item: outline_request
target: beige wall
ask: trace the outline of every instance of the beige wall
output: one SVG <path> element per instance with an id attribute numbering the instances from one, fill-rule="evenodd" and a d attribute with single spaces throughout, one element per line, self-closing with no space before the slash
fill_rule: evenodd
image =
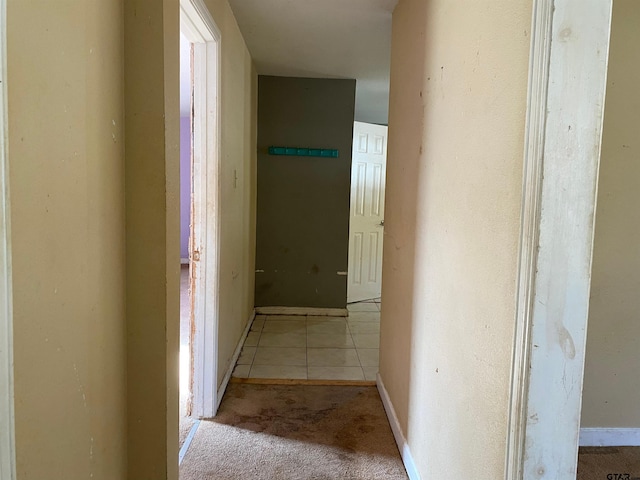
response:
<path id="1" fill-rule="evenodd" d="M 179 311 L 179 35 L 179 0 L 127 0 L 124 4 L 125 131 L 126 274 L 127 364 L 127 446 L 129 479 L 177 479 L 177 466 Z"/>
<path id="2" fill-rule="evenodd" d="M 119 0 L 67 0 L 63 2 L 8 0 L 9 141 L 13 257 L 15 388 L 18 480 L 121 479 L 126 477 L 126 444 L 125 253 L 123 62 L 123 2 Z"/>
<path id="3" fill-rule="evenodd" d="M 532 0 L 479 2 L 468 0 L 401 0 L 393 15 L 390 114 L 383 279 L 380 371 L 420 474 L 424 479 L 472 477 L 491 480 L 504 476 L 510 366 L 515 314 L 515 294 L 522 182 L 522 167 Z"/>
<path id="4" fill-rule="evenodd" d="M 614 0 L 613 5 L 612 27 L 596 218 L 588 331 L 583 396 L 582 427 L 640 427 L 640 352 L 638 345 L 640 334 L 640 191 L 639 187 L 640 171 L 638 133 L 640 122 L 640 54 L 637 47 L 640 41 L 640 5 L 635 0 Z"/>
<path id="5" fill-rule="evenodd" d="M 251 58 L 227 0 L 204 0 L 221 32 L 221 113 L 222 121 L 221 144 L 221 203 L 220 207 L 221 223 L 220 258 L 220 291 L 218 373 L 219 384 L 230 365 L 234 351 L 253 310 L 254 301 L 255 252 L 256 146 L 256 85 L 257 77 Z"/>

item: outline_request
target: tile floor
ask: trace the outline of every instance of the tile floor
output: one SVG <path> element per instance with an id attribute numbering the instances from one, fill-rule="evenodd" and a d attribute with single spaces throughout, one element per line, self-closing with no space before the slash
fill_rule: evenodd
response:
<path id="1" fill-rule="evenodd" d="M 375 380 L 378 367 L 380 317 L 380 305 L 379 300 L 349 304 L 349 317 L 264 315 L 258 315 L 252 325 L 233 373 L 233 377 L 246 378 L 297 379 L 337 380 Z"/>

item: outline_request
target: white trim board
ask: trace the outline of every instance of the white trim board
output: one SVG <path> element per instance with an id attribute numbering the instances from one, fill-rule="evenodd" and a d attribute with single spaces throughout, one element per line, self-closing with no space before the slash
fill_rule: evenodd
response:
<path id="1" fill-rule="evenodd" d="M 580 428 L 579 446 L 640 446 L 640 428 Z"/>
<path id="2" fill-rule="evenodd" d="M 205 43 L 210 41 L 215 42 L 220 41 L 221 37 L 220 31 L 203 0 L 180 0 L 181 14 L 181 29 L 187 36 L 191 42 Z"/>
<path id="3" fill-rule="evenodd" d="M 201 421 L 199 419 L 194 422 L 182 446 L 179 451 L 178 460 L 178 465 L 180 466 L 183 460 L 186 455 L 198 429 Z"/>
<path id="4" fill-rule="evenodd" d="M 511 384 L 506 464 L 505 473 L 507 479 L 519 479 L 522 475 L 522 459 L 524 458 L 527 390 L 528 384 L 531 324 L 530 320 L 537 259 L 541 194 L 543 155 L 549 68 L 551 49 L 551 32 L 553 16 L 553 0 L 539 0 L 534 2 L 532 16 L 529 73 L 525 135 L 521 216 L 515 334 L 511 372 Z"/>
<path id="5" fill-rule="evenodd" d="M 396 414 L 383 382 L 382 378 L 378 372 L 376 379 L 376 384 L 393 434 L 407 474 L 410 480 L 420 480 L 420 476 L 417 469 L 408 444 L 403 434 Z"/>
<path id="6" fill-rule="evenodd" d="M 10 223 L 10 211 L 8 165 L 8 114 L 7 109 L 6 14 L 6 0 L 0 0 L 0 478 L 4 480 L 14 480 L 16 476 L 15 438 L 14 429 L 13 366 L 12 291 Z"/>
<path id="7" fill-rule="evenodd" d="M 217 403 L 215 409 L 217 411 L 221 402 L 241 352 L 245 341 L 252 325 L 256 317 L 256 311 L 254 309 L 251 315 L 243 333 L 240 338 L 224 377 L 218 390 L 217 399 Z"/>
<path id="8" fill-rule="evenodd" d="M 350 314 L 346 308 L 328 308 L 306 307 L 294 307 L 272 306 L 255 307 L 256 313 L 262 315 L 296 315 L 327 316 L 346 317 Z"/>

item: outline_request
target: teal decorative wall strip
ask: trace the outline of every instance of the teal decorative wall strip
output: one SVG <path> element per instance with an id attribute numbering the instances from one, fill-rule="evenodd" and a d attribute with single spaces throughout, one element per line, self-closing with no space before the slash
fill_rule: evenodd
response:
<path id="1" fill-rule="evenodd" d="M 335 158 L 339 157 L 337 149 L 329 149 L 307 148 L 285 147 L 270 146 L 268 150 L 270 155 L 304 156 L 317 157 L 326 157 Z"/>

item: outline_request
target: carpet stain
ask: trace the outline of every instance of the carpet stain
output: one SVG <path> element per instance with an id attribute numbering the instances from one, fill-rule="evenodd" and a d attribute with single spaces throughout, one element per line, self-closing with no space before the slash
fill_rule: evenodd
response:
<path id="1" fill-rule="evenodd" d="M 627 479 L 632 480 L 640 478 L 640 447 L 579 447 L 577 474 L 577 480 L 603 480 L 608 478 Z"/>
<path id="2" fill-rule="evenodd" d="M 376 479 L 403 480 L 407 477 L 381 402 L 376 388 L 363 386 L 314 386 L 230 384 L 216 417 L 202 422 L 181 467 L 181 480 L 238 479 Z"/>

